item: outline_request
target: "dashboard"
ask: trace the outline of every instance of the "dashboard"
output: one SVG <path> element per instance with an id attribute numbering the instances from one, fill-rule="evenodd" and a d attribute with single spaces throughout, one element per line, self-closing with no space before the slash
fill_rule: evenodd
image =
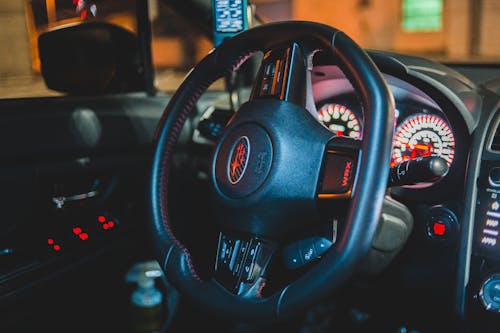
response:
<path id="1" fill-rule="evenodd" d="M 390 309 L 399 315 L 403 311 L 419 313 L 423 310 L 419 305 L 432 299 L 437 308 L 460 308 L 458 314 L 477 326 L 483 313 L 488 311 L 480 301 L 480 293 L 491 293 L 483 298 L 490 304 L 494 302 L 492 294 L 496 285 L 500 286 L 500 269 L 481 268 L 485 258 L 491 259 L 493 250 L 474 258 L 470 252 L 472 239 L 493 243 L 491 239 L 471 231 L 475 220 L 480 220 L 480 231 L 485 229 L 489 236 L 499 231 L 483 225 L 487 207 L 480 206 L 481 218 L 477 219 L 473 213 L 475 203 L 474 194 L 468 194 L 476 185 L 472 183 L 478 176 L 468 176 L 478 157 L 471 156 L 471 150 L 481 151 L 482 147 L 472 148 L 475 143 L 474 135 L 487 136 L 487 125 L 481 125 L 481 119 L 485 117 L 491 119 L 498 97 L 453 69 L 424 59 L 378 52 L 369 52 L 381 71 L 394 97 L 395 106 L 394 134 L 392 141 L 391 169 L 405 163 L 429 157 L 441 157 L 448 167 L 448 172 L 436 181 L 387 188 L 387 195 L 408 209 L 413 221 L 407 225 L 410 234 L 404 246 L 396 250 L 398 254 L 380 251 L 371 255 L 379 259 L 377 266 L 383 266 L 383 258 L 390 257 L 394 259 L 381 279 L 376 278 L 368 273 L 371 281 L 361 283 L 364 289 L 359 296 L 365 299 L 390 298 L 396 306 Z M 307 110 L 333 135 L 362 141 L 364 117 L 370 110 L 363 109 L 352 86 L 341 70 L 334 64 L 315 59 L 311 74 L 311 84 L 313 95 L 307 104 Z M 193 141 L 200 142 L 200 136 L 215 140 L 231 115 L 220 108 L 213 109 L 201 116 Z M 404 310 L 398 307 L 402 302 L 406 305 Z M 460 258 L 457 264 L 457 254 L 462 251 Z M 470 276 L 473 285 L 467 285 Z M 415 302 L 407 302 L 410 297 Z M 374 288 L 365 289 L 366 285 Z"/>
<path id="2" fill-rule="evenodd" d="M 405 290 L 429 288 L 432 292 L 427 296 L 435 301 L 448 298 L 458 317 L 464 319 L 462 329 L 474 331 L 495 331 L 499 321 L 500 259 L 498 255 L 499 225 L 499 183 L 500 118 L 499 98 L 494 79 L 489 86 L 474 83 L 451 68 L 422 59 L 374 52 L 370 54 L 381 70 L 394 96 L 396 109 L 391 161 L 391 168 L 405 162 L 428 156 L 438 156 L 446 160 L 450 171 L 439 181 L 421 186 L 405 186 L 389 188 L 390 195 L 409 208 L 415 220 L 412 234 L 400 257 L 412 261 L 411 268 L 405 268 L 405 264 L 400 264 L 397 279 L 389 279 L 386 295 L 391 288 L 390 284 L 410 280 Z M 335 135 L 361 139 L 363 135 L 363 114 L 371 110 L 363 110 L 351 85 L 338 68 L 321 63 L 313 69 L 312 78 L 315 112 L 319 121 Z M 444 285 L 438 281 L 445 281 L 450 284 L 449 292 L 443 292 Z"/>
<path id="3" fill-rule="evenodd" d="M 387 69 L 383 74 L 395 99 L 395 109 L 394 132 L 390 167 L 394 170 L 406 162 L 421 160 L 428 157 L 441 157 L 448 167 L 444 175 L 430 182 L 419 182 L 390 189 L 393 195 L 403 200 L 416 200 L 437 204 L 443 204 L 443 197 L 450 196 L 450 190 L 462 182 L 467 160 L 467 152 L 470 138 L 467 117 L 471 115 L 470 111 L 459 110 L 437 89 Z M 312 70 L 312 82 L 314 106 L 312 112 L 316 116 L 318 121 L 331 131 L 333 135 L 347 137 L 362 141 L 364 113 L 371 110 L 363 110 L 358 98 L 348 80 L 337 66 L 319 64 Z"/>

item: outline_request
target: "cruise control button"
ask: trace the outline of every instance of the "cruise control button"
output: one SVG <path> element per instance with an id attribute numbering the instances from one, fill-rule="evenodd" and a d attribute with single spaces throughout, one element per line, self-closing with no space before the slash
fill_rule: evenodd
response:
<path id="1" fill-rule="evenodd" d="M 239 254 L 240 256 L 244 256 L 247 250 L 249 243 L 250 242 L 244 241 L 243 241 L 240 247 Z"/>
<path id="2" fill-rule="evenodd" d="M 253 266 L 254 266 L 253 263 L 246 263 L 243 268 L 242 273 L 242 277 L 245 282 L 249 282 L 252 280 Z"/>
<path id="3" fill-rule="evenodd" d="M 256 241 L 253 240 L 249 248 L 248 257 L 247 261 L 255 261 L 256 256 L 257 256 L 260 245 L 260 242 Z"/>
<path id="4" fill-rule="evenodd" d="M 297 242 L 291 244 L 286 247 L 283 251 L 283 258 L 285 266 L 290 269 L 296 269 L 309 263 L 316 259 L 323 254 L 332 246 L 333 242 L 325 237 L 310 237 Z"/>
<path id="5" fill-rule="evenodd" d="M 229 254 L 229 250 L 227 246 L 228 245 L 226 241 L 224 241 L 221 243 L 220 258 L 223 262 L 224 261 L 226 257 L 227 254 Z"/>
<path id="6" fill-rule="evenodd" d="M 253 273 L 256 260 L 260 246 L 260 242 L 256 241 L 257 240 L 252 240 L 250 245 L 248 251 L 245 261 L 245 264 L 243 268 L 242 278 L 247 282 L 251 282 L 253 279 Z"/>
<path id="7" fill-rule="evenodd" d="M 283 261 L 285 265 L 288 269 L 296 269 L 302 266 L 304 263 L 302 259 L 301 252 L 299 246 L 299 242 L 297 242 L 287 246 L 283 251 L 282 256 L 283 254 Z"/>
<path id="8" fill-rule="evenodd" d="M 314 241 L 311 240 L 313 239 L 307 239 L 299 242 L 300 246 L 301 260 L 302 258 L 303 263 L 308 263 L 317 257 L 317 253 L 314 245 Z"/>
<path id="9" fill-rule="evenodd" d="M 314 246 L 316 251 L 317 256 L 321 256 L 323 254 L 330 248 L 333 243 L 332 241 L 326 238 L 322 237 L 314 237 L 312 240 Z"/>
<path id="10" fill-rule="evenodd" d="M 489 180 L 491 185 L 494 186 L 500 186 L 500 167 L 494 167 L 490 170 L 489 175 Z"/>
<path id="11" fill-rule="evenodd" d="M 234 244 L 234 249 L 233 247 L 231 259 L 229 265 L 229 269 L 234 272 L 234 268 L 237 261 L 237 258 L 240 245 L 241 241 L 240 240 L 236 240 Z"/>
<path id="12" fill-rule="evenodd" d="M 249 243 L 248 241 L 240 241 L 240 243 L 237 251 L 235 251 L 236 257 L 234 266 L 231 269 L 234 275 L 239 276 L 240 274 L 240 270 L 243 264 L 244 264 L 245 256 Z"/>
<path id="13" fill-rule="evenodd" d="M 233 254 L 234 244 L 235 244 L 235 240 L 225 235 L 221 235 L 219 240 L 218 267 L 223 266 L 228 266 Z"/>

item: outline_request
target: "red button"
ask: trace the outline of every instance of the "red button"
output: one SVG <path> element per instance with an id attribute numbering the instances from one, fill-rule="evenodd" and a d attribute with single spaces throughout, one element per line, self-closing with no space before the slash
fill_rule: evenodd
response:
<path id="1" fill-rule="evenodd" d="M 435 221 L 433 222 L 432 231 L 435 236 L 444 236 L 446 233 L 446 228 L 445 224 L 440 222 L 441 221 Z"/>

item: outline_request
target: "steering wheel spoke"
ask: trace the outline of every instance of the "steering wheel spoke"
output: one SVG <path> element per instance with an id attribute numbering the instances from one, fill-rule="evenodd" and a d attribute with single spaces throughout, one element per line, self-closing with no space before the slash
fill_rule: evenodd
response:
<path id="1" fill-rule="evenodd" d="M 249 298 L 256 297 L 261 297 L 261 292 L 266 281 L 265 272 L 276 250 L 276 244 L 271 241 L 262 239 L 256 236 L 239 236 L 225 232 L 220 232 L 219 237 L 215 267 L 215 279 L 228 290 L 233 293 L 240 296 Z"/>
<path id="2" fill-rule="evenodd" d="M 265 52 L 252 92 L 250 99 L 263 98 L 274 98 L 285 101 L 291 102 L 306 108 L 312 100 L 311 89 L 307 89 L 310 84 L 310 76 L 307 71 L 312 69 L 311 66 L 313 51 L 303 42 L 292 42 L 279 46 L 275 46 Z"/>

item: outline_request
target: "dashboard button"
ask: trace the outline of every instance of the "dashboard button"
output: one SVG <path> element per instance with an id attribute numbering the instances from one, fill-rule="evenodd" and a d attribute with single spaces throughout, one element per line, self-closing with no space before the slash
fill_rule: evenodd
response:
<path id="1" fill-rule="evenodd" d="M 489 175 L 489 181 L 492 186 L 499 187 L 500 185 L 500 167 L 494 167 L 490 170 Z"/>
<path id="2" fill-rule="evenodd" d="M 440 220 L 436 219 L 431 221 L 430 224 L 428 231 L 431 237 L 434 238 L 444 238 L 448 235 L 447 234 L 449 228 L 448 221 L 444 220 Z"/>
<path id="3" fill-rule="evenodd" d="M 429 238 L 436 241 L 448 243 L 451 242 L 456 241 L 458 234 L 458 222 L 456 216 L 449 208 L 442 206 L 435 206 L 430 209 L 426 225 L 426 233 Z"/>
<path id="4" fill-rule="evenodd" d="M 496 312 L 500 312 L 500 275 L 496 274 L 491 276 L 484 282 L 479 292 L 479 296 L 484 307 L 487 311 Z"/>

